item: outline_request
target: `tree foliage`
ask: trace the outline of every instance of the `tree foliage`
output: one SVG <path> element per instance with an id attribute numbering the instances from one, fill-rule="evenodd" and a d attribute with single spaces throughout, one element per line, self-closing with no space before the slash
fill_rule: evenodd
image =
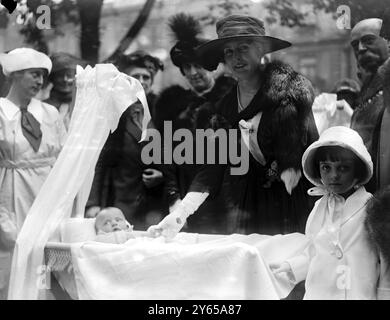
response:
<path id="1" fill-rule="evenodd" d="M 36 22 L 39 17 L 37 10 L 39 6 L 44 5 L 48 6 L 50 9 L 50 17 L 51 27 L 55 34 L 59 36 L 63 35 L 61 28 L 64 23 L 70 22 L 76 24 L 80 22 L 78 10 L 75 0 L 63 0 L 59 1 L 53 0 L 18 0 L 17 15 L 17 22 L 22 25 L 20 32 L 24 37 L 26 43 L 27 43 L 39 50 L 47 53 L 48 49 L 43 30 L 38 28 Z"/>
<path id="2" fill-rule="evenodd" d="M 81 58 L 87 61 L 91 64 L 98 62 L 98 55 L 100 44 L 100 31 L 99 26 L 102 6 L 104 0 L 17 0 L 18 4 L 17 9 L 17 22 L 22 25 L 20 32 L 24 37 L 26 43 L 43 52 L 48 53 L 48 48 L 44 31 L 38 28 L 36 22 L 40 15 L 37 10 L 39 6 L 44 5 L 50 7 L 51 28 L 55 36 L 63 36 L 62 30 L 65 23 L 71 23 L 81 26 L 80 44 Z M 117 48 L 110 58 L 111 60 L 128 48 L 128 47 L 138 34 L 146 22 L 154 5 L 157 0 L 145 0 L 144 5 L 135 21 L 130 27 L 127 33 L 121 40 Z M 8 22 L 8 15 L 6 10 L 0 10 L 0 27 L 5 28 Z"/>
<path id="3" fill-rule="evenodd" d="M 311 14 L 321 12 L 330 13 L 336 19 L 340 16 L 341 12 L 338 12 L 338 8 L 343 5 L 350 7 L 350 20 L 352 26 L 361 20 L 368 18 L 382 18 L 384 21 L 384 28 L 389 29 L 390 11 L 390 0 L 304 0 L 300 1 L 286 0 L 270 0 L 264 5 L 268 12 L 266 19 L 268 23 L 279 23 L 284 26 L 293 27 L 298 26 L 303 26 L 307 25 L 306 17 Z"/>
<path id="4" fill-rule="evenodd" d="M 207 14 L 200 17 L 200 22 L 205 26 L 210 25 L 214 25 L 220 18 L 228 16 L 232 14 L 240 13 L 243 14 L 248 14 L 249 5 L 246 3 L 242 3 L 236 0 L 218 0 L 208 6 Z"/>
<path id="5" fill-rule="evenodd" d="M 126 50 L 138 34 L 146 22 L 149 16 L 152 9 L 156 2 L 156 0 L 146 0 L 146 1 L 137 18 L 133 24 L 125 35 L 121 40 L 117 48 L 106 60 L 109 61 L 114 61 L 122 53 Z"/>

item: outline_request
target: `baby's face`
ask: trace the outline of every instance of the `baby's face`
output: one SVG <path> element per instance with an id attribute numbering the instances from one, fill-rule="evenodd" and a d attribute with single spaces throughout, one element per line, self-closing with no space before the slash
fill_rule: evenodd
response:
<path id="1" fill-rule="evenodd" d="M 116 209 L 107 209 L 103 210 L 97 215 L 95 224 L 97 231 L 110 232 L 118 231 L 123 230 L 127 230 L 128 228 L 125 218 L 123 214 L 120 210 L 115 208 Z"/>

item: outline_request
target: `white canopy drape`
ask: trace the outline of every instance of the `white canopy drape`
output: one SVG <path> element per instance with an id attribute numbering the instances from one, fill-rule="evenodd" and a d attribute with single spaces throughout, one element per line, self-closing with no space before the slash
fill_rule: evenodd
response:
<path id="1" fill-rule="evenodd" d="M 85 70 L 78 66 L 77 75 L 77 90 L 74 110 L 67 140 L 50 174 L 41 189 L 30 210 L 18 237 L 14 252 L 8 299 L 38 299 L 40 292 L 40 276 L 39 272 L 44 264 L 44 248 L 49 238 L 63 220 L 70 217 L 74 201 L 77 195 L 76 215 L 82 215 L 92 183 L 95 167 L 101 150 L 110 132 L 116 129 L 120 117 L 127 107 L 139 99 L 144 107 L 143 129 L 142 140 L 146 135 L 145 131 L 150 117 L 145 95 L 142 86 L 137 80 L 119 72 L 112 64 L 99 64 L 92 68 L 88 65 Z"/>

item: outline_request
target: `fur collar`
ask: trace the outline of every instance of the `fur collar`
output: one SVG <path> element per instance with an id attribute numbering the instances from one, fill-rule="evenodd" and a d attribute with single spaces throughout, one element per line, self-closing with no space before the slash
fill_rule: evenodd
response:
<path id="1" fill-rule="evenodd" d="M 265 81 L 263 86 L 265 94 L 265 98 L 270 106 L 281 108 L 287 108 L 293 104 L 296 108 L 299 115 L 303 116 L 310 112 L 312 104 L 314 100 L 314 90 L 309 80 L 304 77 L 295 71 L 294 71 L 292 67 L 280 61 L 276 61 L 268 64 L 264 70 L 264 77 Z"/>

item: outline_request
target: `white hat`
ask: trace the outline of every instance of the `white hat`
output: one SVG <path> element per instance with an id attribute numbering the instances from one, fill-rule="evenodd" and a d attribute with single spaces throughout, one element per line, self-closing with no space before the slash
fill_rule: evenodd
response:
<path id="1" fill-rule="evenodd" d="M 358 39 L 359 39 L 364 35 L 369 35 L 367 34 L 378 36 L 379 38 L 381 30 L 383 21 L 381 19 L 375 18 L 371 18 L 369 19 L 365 19 L 360 21 L 355 25 L 351 31 L 351 39 L 352 41 Z"/>
<path id="2" fill-rule="evenodd" d="M 360 185 L 364 185 L 371 179 L 373 172 L 373 165 L 371 157 L 366 148 L 360 135 L 355 131 L 347 127 L 341 126 L 336 126 L 328 129 L 323 132 L 320 137 L 319 140 L 311 144 L 304 153 L 302 159 L 302 165 L 304 174 L 310 182 L 317 186 L 322 186 L 320 178 L 318 175 L 318 169 L 316 169 L 314 161 L 316 152 L 319 147 L 330 146 L 338 146 L 352 151 L 357 157 L 363 161 L 366 171 L 362 179 L 359 183 Z"/>
<path id="3" fill-rule="evenodd" d="M 0 63 L 2 66 L 4 75 L 7 76 L 13 72 L 27 69 L 36 68 L 41 68 L 45 69 L 50 73 L 52 67 L 52 63 L 49 57 L 45 54 L 30 48 L 18 48 L 13 50 L 6 54 L 0 54 Z"/>

